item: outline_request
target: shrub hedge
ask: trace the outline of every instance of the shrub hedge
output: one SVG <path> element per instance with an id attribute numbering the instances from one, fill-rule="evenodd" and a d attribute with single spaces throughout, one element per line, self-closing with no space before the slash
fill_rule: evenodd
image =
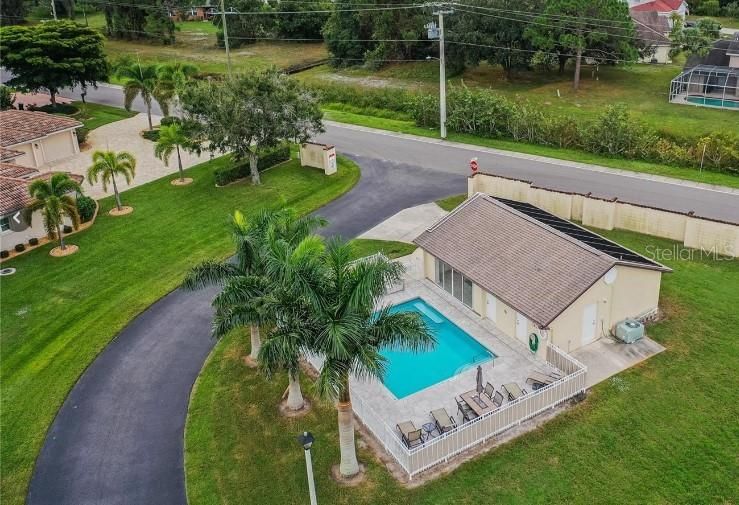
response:
<path id="1" fill-rule="evenodd" d="M 21 252 L 25 251 L 25 245 L 23 244 L 16 244 L 14 247 L 15 251 L 20 253 Z"/>
<path id="2" fill-rule="evenodd" d="M 39 239 L 34 237 L 34 238 L 29 239 L 29 245 L 32 246 L 37 246 L 39 242 Z"/>
<path id="3" fill-rule="evenodd" d="M 79 195 L 77 199 L 76 203 L 81 222 L 87 222 L 91 220 L 95 212 L 96 206 L 95 200 L 89 196 Z"/>
<path id="4" fill-rule="evenodd" d="M 2 259 L 8 258 L 10 254 L 8 250 L 1 250 L 0 253 L 0 258 L 4 258 Z"/>
<path id="5" fill-rule="evenodd" d="M 739 173 L 739 135 L 734 132 L 714 132 L 704 137 L 689 139 L 677 139 L 653 130 L 632 116 L 624 104 L 609 105 L 594 119 L 576 119 L 544 110 L 536 104 L 523 100 L 513 100 L 489 90 L 472 90 L 464 86 L 451 86 L 447 94 L 447 127 L 449 131 L 491 138 L 505 138 L 528 143 L 583 150 L 596 154 L 697 168 L 703 163 L 703 169 Z M 412 118 L 418 127 L 439 127 L 439 100 L 437 95 L 409 92 L 399 88 L 367 89 L 332 83 L 310 82 L 309 86 L 318 94 L 323 103 L 342 103 L 365 109 L 379 108 L 404 114 Z"/>
<path id="6" fill-rule="evenodd" d="M 250 176 L 250 172 L 249 159 L 245 160 L 240 160 L 232 166 L 216 170 L 214 174 L 216 183 L 219 187 Z M 260 172 L 278 164 L 290 160 L 290 146 L 286 144 L 273 149 L 266 150 L 259 156 L 258 163 L 258 169 Z"/>

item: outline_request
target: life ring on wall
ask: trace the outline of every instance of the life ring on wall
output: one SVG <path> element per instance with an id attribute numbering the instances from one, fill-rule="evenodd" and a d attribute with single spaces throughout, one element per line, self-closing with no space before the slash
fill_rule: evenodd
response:
<path id="1" fill-rule="evenodd" d="M 538 350 L 539 346 L 539 336 L 535 333 L 530 333 L 528 341 L 530 350 L 535 353 Z"/>

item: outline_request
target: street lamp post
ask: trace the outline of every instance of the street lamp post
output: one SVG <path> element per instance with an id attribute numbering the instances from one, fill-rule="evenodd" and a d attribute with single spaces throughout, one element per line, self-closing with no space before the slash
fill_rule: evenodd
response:
<path id="1" fill-rule="evenodd" d="M 303 432 L 298 438 L 299 443 L 303 446 L 305 455 L 308 480 L 310 500 L 310 505 L 317 505 L 317 501 L 315 487 L 312 464 L 311 448 L 314 441 L 313 435 L 309 432 Z"/>

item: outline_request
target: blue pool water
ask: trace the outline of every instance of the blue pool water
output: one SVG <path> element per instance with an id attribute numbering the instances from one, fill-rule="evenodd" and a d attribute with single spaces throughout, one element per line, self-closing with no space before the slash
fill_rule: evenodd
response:
<path id="1" fill-rule="evenodd" d="M 697 104 L 701 104 L 713 106 L 717 107 L 732 108 L 739 108 L 739 101 L 717 99 L 717 98 L 688 96 L 686 99 L 687 102 Z"/>
<path id="2" fill-rule="evenodd" d="M 417 353 L 385 349 L 380 352 L 388 361 L 385 377 L 383 382 L 396 398 L 401 399 L 451 377 L 468 368 L 492 359 L 496 356 L 488 350 L 463 330 L 457 326 L 421 298 L 417 298 L 392 307 L 391 312 L 412 311 L 420 313 L 438 341 L 431 351 Z M 471 390 L 475 384 L 470 384 Z"/>

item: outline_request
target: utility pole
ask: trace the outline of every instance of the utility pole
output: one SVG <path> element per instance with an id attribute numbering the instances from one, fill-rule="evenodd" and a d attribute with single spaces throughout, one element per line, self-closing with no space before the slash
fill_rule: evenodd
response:
<path id="1" fill-rule="evenodd" d="M 440 68 L 439 72 L 440 78 L 440 135 L 443 140 L 447 137 L 446 122 L 446 88 L 445 65 L 445 48 L 444 17 L 445 14 L 453 14 L 453 9 L 444 9 L 444 4 L 437 4 L 438 10 L 432 14 L 438 15 L 438 29 L 433 22 L 426 25 L 430 39 L 439 39 L 439 62 Z"/>
<path id="2" fill-rule="evenodd" d="M 230 52 L 227 27 L 226 15 L 224 3 L 224 0 L 220 0 L 220 7 L 223 27 L 224 43 L 226 53 L 227 61 L 227 70 L 229 77 L 232 75 Z"/>
<path id="3" fill-rule="evenodd" d="M 56 21 L 58 20 L 57 15 L 55 3 L 55 0 L 51 0 L 51 7 L 54 20 Z"/>

